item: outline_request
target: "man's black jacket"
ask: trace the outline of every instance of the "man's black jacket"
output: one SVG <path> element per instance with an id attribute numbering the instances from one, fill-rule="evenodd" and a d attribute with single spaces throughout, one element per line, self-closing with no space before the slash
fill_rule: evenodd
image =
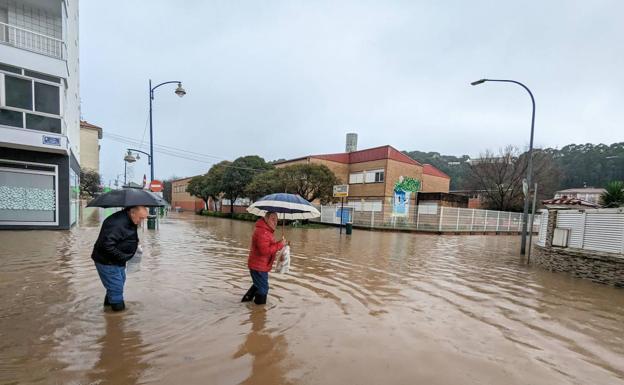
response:
<path id="1" fill-rule="evenodd" d="M 104 220 L 97 240 L 95 244 L 91 257 L 95 262 L 107 265 L 125 266 L 127 261 L 133 257 L 138 247 L 138 241 L 137 226 L 130 220 L 129 211 L 122 210 L 111 215 Z"/>

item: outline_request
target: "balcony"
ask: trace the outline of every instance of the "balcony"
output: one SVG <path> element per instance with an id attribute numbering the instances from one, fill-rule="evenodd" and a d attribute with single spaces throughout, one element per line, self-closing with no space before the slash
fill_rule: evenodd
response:
<path id="1" fill-rule="evenodd" d="M 30 51 L 63 60 L 66 57 L 65 52 L 65 46 L 62 40 L 26 29 L 0 22 L 0 44 L 3 44 Z"/>

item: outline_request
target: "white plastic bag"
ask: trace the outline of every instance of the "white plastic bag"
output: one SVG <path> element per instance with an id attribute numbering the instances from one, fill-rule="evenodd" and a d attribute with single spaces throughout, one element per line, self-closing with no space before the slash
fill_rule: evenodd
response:
<path id="1" fill-rule="evenodd" d="M 139 245 L 134 255 L 131 259 L 127 261 L 126 268 L 126 272 L 130 274 L 134 273 L 140 270 L 140 266 L 142 258 L 143 252 L 142 247 Z"/>
<path id="2" fill-rule="evenodd" d="M 274 271 L 283 274 L 289 272 L 290 262 L 290 247 L 291 246 L 287 245 L 281 249 L 276 255 L 277 261 Z"/>

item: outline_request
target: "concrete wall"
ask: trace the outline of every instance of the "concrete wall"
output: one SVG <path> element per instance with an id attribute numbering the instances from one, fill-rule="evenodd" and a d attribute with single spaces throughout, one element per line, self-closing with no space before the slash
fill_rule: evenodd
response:
<path id="1" fill-rule="evenodd" d="M 318 164 L 327 166 L 336 176 L 342 183 L 348 183 L 349 165 L 342 163 L 319 159 L 314 158 L 310 158 L 310 163 L 314 164 Z"/>
<path id="2" fill-rule="evenodd" d="M 422 192 L 444 192 L 448 193 L 450 186 L 450 179 L 445 178 L 426 174 L 423 174 L 423 183 Z"/>
<path id="3" fill-rule="evenodd" d="M 624 258 L 616 254 L 596 252 L 588 252 L 587 250 L 567 248 L 549 247 L 543 247 L 535 245 L 532 262 L 537 264 L 553 272 L 563 272 L 568 273 L 576 277 L 587 279 L 596 282 L 620 287 L 624 287 Z"/>
<path id="4" fill-rule="evenodd" d="M 398 182 L 400 177 L 410 177 L 422 181 L 423 175 L 423 170 L 422 166 L 400 162 L 390 159 L 388 160 L 385 178 L 386 182 L 384 195 L 392 199 L 394 192 L 395 183 Z"/>
<path id="5" fill-rule="evenodd" d="M 281 168 L 294 165 L 301 164 L 311 164 L 324 165 L 328 167 L 336 176 L 342 183 L 348 183 L 349 165 L 342 163 L 321 159 L 308 157 L 288 162 L 282 163 L 275 166 L 277 168 Z"/>
<path id="6" fill-rule="evenodd" d="M 576 277 L 587 279 L 600 283 L 624 287 L 624 255 L 620 253 L 615 253 L 578 248 L 553 246 L 553 239 L 554 231 L 557 226 L 559 210 L 549 209 L 545 235 L 540 233 L 539 237 L 544 236 L 544 246 L 534 245 L 534 255 L 531 262 L 541 266 L 551 271 L 568 273 Z M 603 228 L 601 232 L 610 233 L 608 228 Z M 617 226 L 617 222 L 613 221 L 612 225 Z M 596 212 L 601 210 L 589 210 Z M 585 227 L 585 233 L 589 229 Z M 566 209 L 561 211 L 565 213 Z"/>

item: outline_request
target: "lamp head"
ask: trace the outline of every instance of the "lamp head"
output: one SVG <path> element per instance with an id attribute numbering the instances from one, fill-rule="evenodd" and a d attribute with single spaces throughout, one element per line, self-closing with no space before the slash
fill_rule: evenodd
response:
<path id="1" fill-rule="evenodd" d="M 183 88 L 181 83 L 178 83 L 178 86 L 175 91 L 175 94 L 179 96 L 179 97 L 183 97 L 186 93 L 185 89 Z"/>
<path id="2" fill-rule="evenodd" d="M 487 79 L 482 79 L 472 82 L 471 83 L 472 86 L 475 86 L 483 83 L 487 81 Z"/>
<path id="3" fill-rule="evenodd" d="M 136 161 L 136 159 L 132 154 L 130 150 L 129 149 L 126 155 L 125 154 L 124 161 L 125 161 L 129 163 L 132 163 Z"/>

